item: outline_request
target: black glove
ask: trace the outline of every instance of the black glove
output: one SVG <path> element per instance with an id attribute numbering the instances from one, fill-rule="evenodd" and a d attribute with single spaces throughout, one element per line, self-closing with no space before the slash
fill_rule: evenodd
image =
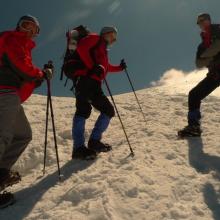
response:
<path id="1" fill-rule="evenodd" d="M 90 72 L 90 73 L 98 76 L 99 77 L 103 75 L 105 71 L 105 68 L 101 65 L 95 65 L 91 71 Z"/>
<path id="2" fill-rule="evenodd" d="M 124 59 L 122 59 L 120 65 L 123 70 L 127 69 L 127 65 Z"/>

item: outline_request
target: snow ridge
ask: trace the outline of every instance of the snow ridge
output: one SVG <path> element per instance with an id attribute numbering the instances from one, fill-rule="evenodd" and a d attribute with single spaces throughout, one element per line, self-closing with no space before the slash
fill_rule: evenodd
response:
<path id="1" fill-rule="evenodd" d="M 139 98 L 148 123 L 144 123 L 143 118 L 139 111 L 132 93 L 116 96 L 115 98 L 135 153 L 135 158 L 128 157 L 129 150 L 117 117 L 114 118 L 109 129 L 104 136 L 104 140 L 112 145 L 114 149 L 111 153 L 101 154 L 96 161 L 71 161 L 72 142 L 71 137 L 71 126 L 74 109 L 74 100 L 70 98 L 53 98 L 59 152 L 63 177 L 61 182 L 58 181 L 55 153 L 51 127 L 50 127 L 47 164 L 47 175 L 42 177 L 44 130 L 46 103 L 46 97 L 35 95 L 25 104 L 25 109 L 33 129 L 33 140 L 14 168 L 23 174 L 23 181 L 10 189 L 15 193 L 17 201 L 15 205 L 0 211 L 0 220 L 32 220 L 36 219 L 67 220 L 163 220 L 201 220 L 220 219 L 220 150 L 219 146 L 220 134 L 217 129 L 220 122 L 220 105 L 216 104 L 220 101 L 219 97 L 213 95 L 206 99 L 203 105 L 204 116 L 203 121 L 204 134 L 202 138 L 197 138 L 188 140 L 177 140 L 176 135 L 176 130 L 186 125 L 187 97 L 188 90 L 205 75 L 205 71 L 200 72 L 195 75 L 182 73 L 174 69 L 163 77 L 154 87 L 136 92 Z M 95 111 L 87 124 L 86 136 L 87 140 L 98 115 Z M 171 83 L 174 79 L 172 71 L 177 71 L 175 75 L 179 79 L 178 83 Z"/>

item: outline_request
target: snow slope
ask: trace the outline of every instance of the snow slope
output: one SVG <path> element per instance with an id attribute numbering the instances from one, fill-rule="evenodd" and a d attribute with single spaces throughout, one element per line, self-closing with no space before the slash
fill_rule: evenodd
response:
<path id="1" fill-rule="evenodd" d="M 130 140 L 135 152 L 135 158 L 129 157 L 129 150 L 117 117 L 114 118 L 109 129 L 103 139 L 115 147 L 111 153 L 100 155 L 99 159 L 93 162 L 89 161 L 70 161 L 72 148 L 71 131 L 72 116 L 74 111 L 74 98 L 53 98 L 60 160 L 63 177 L 61 182 L 58 181 L 55 153 L 51 129 L 50 126 L 47 166 L 47 174 L 42 178 L 44 139 L 45 107 L 46 97 L 34 95 L 24 106 L 33 129 L 33 140 L 14 168 L 23 174 L 23 181 L 10 189 L 17 197 L 17 203 L 13 206 L 0 211 L 0 220 L 19 220 L 23 219 L 34 220 L 48 219 L 55 220 L 168 220 L 174 219 L 201 220 L 220 220 L 220 131 L 218 130 L 220 122 L 220 100 L 218 91 L 204 101 L 203 106 L 204 117 L 203 121 L 204 137 L 185 140 L 177 140 L 176 135 L 176 130 L 186 125 L 187 99 L 187 93 L 194 84 L 204 77 L 205 71 L 194 73 L 186 74 L 176 70 L 171 70 L 164 75 L 159 82 L 154 83 L 154 87 L 137 92 L 147 119 L 147 126 L 139 111 L 132 93 L 114 96 L 127 130 Z M 98 113 L 94 112 L 87 124 L 86 137 L 88 138 Z"/>

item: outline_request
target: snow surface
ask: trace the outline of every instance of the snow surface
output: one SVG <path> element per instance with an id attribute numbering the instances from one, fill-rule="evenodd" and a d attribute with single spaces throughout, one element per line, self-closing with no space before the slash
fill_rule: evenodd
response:
<path id="1" fill-rule="evenodd" d="M 56 160 L 51 126 L 50 127 L 46 175 L 42 177 L 44 146 L 45 114 L 46 106 L 46 97 L 34 95 L 24 106 L 33 129 L 33 140 L 14 168 L 20 171 L 23 176 L 23 181 L 9 189 L 15 193 L 17 201 L 15 205 L 0 211 L 0 220 L 19 220 L 23 219 L 34 220 L 48 219 L 57 220 L 168 220 L 174 219 L 201 220 L 220 219 L 220 131 L 218 130 L 220 122 L 220 90 L 216 92 L 204 101 L 202 108 L 204 114 L 203 123 L 204 135 L 200 138 L 194 138 L 187 140 L 177 140 L 176 131 L 186 125 L 187 101 L 187 93 L 197 82 L 205 76 L 206 70 L 187 74 L 176 70 L 170 70 L 157 82 L 153 83 L 154 87 L 143 90 L 137 92 L 147 119 L 147 124 L 145 124 L 132 93 L 115 96 L 116 101 L 132 145 L 135 152 L 135 158 L 128 157 L 130 152 L 117 117 L 114 118 L 109 129 L 103 139 L 114 147 L 111 153 L 103 154 L 95 161 L 71 161 L 72 142 L 71 133 L 72 118 L 74 110 L 74 98 L 53 98 L 60 160 L 63 177 L 60 183 L 57 174 Z M 95 111 L 87 124 L 86 136 L 87 140 L 98 115 Z"/>

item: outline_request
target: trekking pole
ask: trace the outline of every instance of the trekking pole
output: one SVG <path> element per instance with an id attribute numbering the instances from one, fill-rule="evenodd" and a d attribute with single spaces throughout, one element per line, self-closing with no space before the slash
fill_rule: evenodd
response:
<path id="1" fill-rule="evenodd" d="M 46 163 L 47 147 L 48 130 L 48 124 L 49 108 L 49 96 L 47 93 L 47 103 L 46 116 L 46 120 L 45 135 L 45 140 L 44 145 L 45 143 L 44 150 L 44 164 L 43 171 L 43 175 L 45 175 Z"/>
<path id="2" fill-rule="evenodd" d="M 145 123 L 147 124 L 147 121 L 143 111 L 140 103 L 134 88 L 133 84 L 129 75 L 127 69 L 125 69 L 125 73 L 126 73 L 128 79 L 132 89 L 137 102 L 141 113 L 142 113 Z"/>
<path id="3" fill-rule="evenodd" d="M 104 81 L 110 96 L 116 111 L 120 122 L 124 133 L 128 144 L 129 148 L 131 152 L 131 154 L 130 154 L 133 158 L 134 156 L 134 152 L 132 148 L 127 134 L 123 123 L 119 112 L 114 99 L 109 86 L 105 78 Z"/>
<path id="4" fill-rule="evenodd" d="M 53 132 L 55 147 L 56 155 L 57 165 L 58 169 L 59 179 L 61 179 L 61 176 L 60 165 L 58 151 L 57 141 L 56 134 L 55 124 L 54 117 L 52 102 L 51 93 L 50 85 L 50 81 L 51 80 L 47 79 L 47 85 L 49 89 L 48 92 L 49 90 L 49 101 L 51 114 L 52 122 Z"/>
<path id="5" fill-rule="evenodd" d="M 51 91 L 51 87 L 50 80 L 46 74 L 47 90 L 47 105 L 46 122 L 45 140 L 44 161 L 44 165 L 43 174 L 45 174 L 46 162 L 46 158 L 47 142 L 48 124 L 49 116 L 48 118 L 49 113 L 49 109 L 50 107 L 50 111 L 52 122 L 53 132 L 55 147 L 56 156 L 58 171 L 59 178 L 61 181 L 61 175 L 60 166 L 58 150 L 56 135 L 55 123 L 54 118 L 53 107 L 52 102 Z M 47 65 L 46 63 L 46 68 L 50 68 L 52 71 L 53 73 L 53 66 L 52 61 L 49 61 Z"/>

